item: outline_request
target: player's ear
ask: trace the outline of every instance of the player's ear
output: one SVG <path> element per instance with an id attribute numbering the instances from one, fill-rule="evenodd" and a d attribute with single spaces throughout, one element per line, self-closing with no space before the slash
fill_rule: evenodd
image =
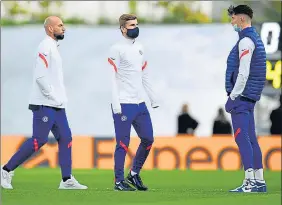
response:
<path id="1" fill-rule="evenodd" d="M 241 22 L 245 22 L 246 20 L 247 19 L 243 16 L 240 16 L 240 20 Z"/>
<path id="2" fill-rule="evenodd" d="M 48 29 L 52 34 L 54 30 L 52 26 L 48 26 Z"/>
<path id="3" fill-rule="evenodd" d="M 122 33 L 126 33 L 126 28 L 123 26 L 121 26 L 121 29 Z"/>

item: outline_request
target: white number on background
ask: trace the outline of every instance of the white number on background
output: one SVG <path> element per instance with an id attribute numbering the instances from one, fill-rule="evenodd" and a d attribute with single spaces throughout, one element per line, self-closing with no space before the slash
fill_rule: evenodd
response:
<path id="1" fill-rule="evenodd" d="M 261 34 L 261 38 L 264 44 L 266 51 L 267 54 L 271 54 L 276 52 L 278 49 L 280 33 L 281 29 L 279 23 L 273 22 L 262 23 Z"/>

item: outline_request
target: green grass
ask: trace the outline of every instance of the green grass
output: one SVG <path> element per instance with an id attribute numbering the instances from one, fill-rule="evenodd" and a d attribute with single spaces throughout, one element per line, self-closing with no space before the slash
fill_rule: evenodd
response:
<path id="1" fill-rule="evenodd" d="M 242 204 L 251 205 L 281 205 L 281 172 L 265 172 L 268 188 L 268 194 L 240 194 L 228 193 L 229 189 L 234 188 L 241 184 L 243 176 L 243 172 L 219 171 L 160 171 L 156 170 L 150 171 L 143 171 L 141 175 L 145 183 L 151 190 L 147 192 L 119 192 L 113 191 L 113 172 L 109 170 L 73 170 L 75 176 L 80 182 L 89 186 L 89 190 L 57 190 L 60 179 L 60 169 L 39 168 L 33 169 L 23 169 L 21 168 L 16 170 L 13 180 L 14 190 L 2 190 L 2 205 L 9 205 L 85 205 L 161 205 L 238 205 Z"/>

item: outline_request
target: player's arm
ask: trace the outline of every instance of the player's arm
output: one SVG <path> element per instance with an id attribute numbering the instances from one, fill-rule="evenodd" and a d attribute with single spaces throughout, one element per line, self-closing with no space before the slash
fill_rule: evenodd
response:
<path id="1" fill-rule="evenodd" d="M 194 131 L 198 126 L 199 123 L 194 119 L 192 117 L 192 127 Z"/>
<path id="2" fill-rule="evenodd" d="M 121 107 L 119 100 L 118 87 L 116 78 L 117 78 L 118 73 L 118 69 L 120 62 L 120 55 L 118 49 L 114 47 L 112 47 L 108 58 L 108 62 L 111 68 L 110 67 L 111 71 L 112 89 L 112 107 L 114 114 L 119 114 L 122 112 Z"/>
<path id="3" fill-rule="evenodd" d="M 156 94 L 153 89 L 152 82 L 150 79 L 149 70 L 147 66 L 147 61 L 144 57 L 142 68 L 142 82 L 145 90 L 151 102 L 151 104 L 152 108 L 156 108 L 160 106 L 159 105 L 156 98 L 157 98 Z"/>
<path id="4" fill-rule="evenodd" d="M 237 97 L 242 94 L 244 90 L 249 76 L 250 70 L 250 65 L 252 57 L 253 52 L 255 48 L 255 46 L 253 42 L 250 38 L 246 37 L 239 42 L 239 56 L 240 60 L 239 71 L 236 82 L 232 91 L 230 95 L 230 98 L 233 100 Z"/>
<path id="5" fill-rule="evenodd" d="M 45 96 L 49 99 L 54 101 L 58 103 L 58 105 L 62 104 L 63 103 L 59 102 L 58 97 L 57 97 L 53 86 L 50 81 L 48 73 L 51 71 L 49 71 L 50 59 L 50 48 L 47 46 L 41 45 L 38 50 L 36 58 L 35 71 L 35 75 L 36 83 L 39 85 L 40 89 L 44 96 Z"/>

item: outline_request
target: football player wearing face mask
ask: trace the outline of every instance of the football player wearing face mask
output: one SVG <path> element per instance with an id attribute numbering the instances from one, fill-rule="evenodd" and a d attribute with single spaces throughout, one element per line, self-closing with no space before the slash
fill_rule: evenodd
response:
<path id="1" fill-rule="evenodd" d="M 231 114 L 233 128 L 234 134 L 234 138 L 239 149 L 245 172 L 245 178 L 242 185 L 235 189 L 229 191 L 234 192 L 266 192 L 266 184 L 263 175 L 262 155 L 255 131 L 254 112 L 255 103 L 260 100 L 261 95 L 266 79 L 266 54 L 263 42 L 251 23 L 253 16 L 253 11 L 248 5 L 240 5 L 236 7 L 230 6 L 228 10 L 229 15 L 231 18 L 231 23 L 235 31 L 238 32 L 239 38 L 228 57 L 227 62 L 225 85 L 226 92 L 229 97 L 225 106 L 226 111 Z"/>
<path id="2" fill-rule="evenodd" d="M 121 191 L 134 191 L 136 190 L 145 191 L 149 188 L 143 185 L 141 178 L 139 174 L 148 156 L 154 140 L 153 133 L 153 129 L 150 114 L 142 96 L 143 88 L 144 88 L 150 99 L 152 108 L 156 108 L 159 106 L 156 99 L 156 95 L 152 88 L 151 82 L 149 79 L 149 71 L 147 66 L 147 62 L 144 56 L 144 50 L 142 44 L 135 40 L 139 34 L 138 22 L 136 15 L 127 14 L 123 14 L 119 19 L 121 34 L 122 32 L 122 39 L 111 47 L 108 61 L 112 71 L 112 111 L 114 122 L 116 141 L 116 146 L 114 156 L 115 185 L 113 189 Z M 126 154 L 127 153 L 130 139 L 131 127 L 132 124 L 141 141 L 135 156 L 131 170 L 125 180 L 124 178 L 124 166 Z"/>

